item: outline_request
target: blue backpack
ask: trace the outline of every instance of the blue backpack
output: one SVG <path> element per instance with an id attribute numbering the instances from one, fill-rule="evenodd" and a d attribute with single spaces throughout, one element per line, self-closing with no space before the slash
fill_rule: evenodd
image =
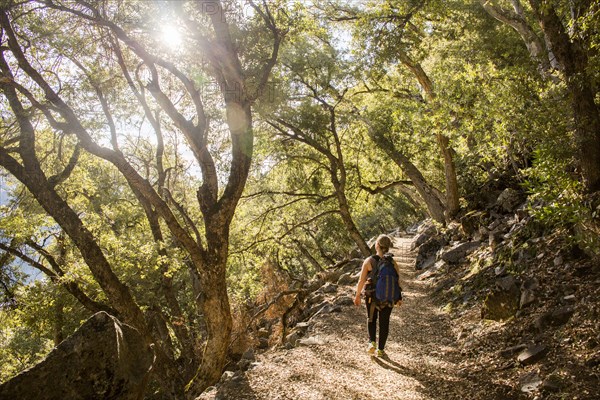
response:
<path id="1" fill-rule="evenodd" d="M 399 284 L 399 276 L 394 266 L 392 254 L 388 253 L 381 257 L 375 255 L 371 257 L 377 262 L 374 266 L 372 262 L 372 269 L 368 276 L 367 283 L 365 290 L 367 301 L 373 303 L 379 307 L 392 306 L 402 299 L 402 289 Z"/>

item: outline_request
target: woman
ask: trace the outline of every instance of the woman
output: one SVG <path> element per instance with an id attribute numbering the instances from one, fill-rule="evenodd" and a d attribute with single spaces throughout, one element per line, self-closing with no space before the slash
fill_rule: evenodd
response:
<path id="1" fill-rule="evenodd" d="M 393 305 L 388 305 L 381 307 L 371 307 L 367 298 L 367 305 L 369 344 L 368 353 L 373 355 L 377 349 L 377 356 L 381 357 L 385 355 L 384 350 L 389 331 L 389 323 Z M 392 245 L 391 239 L 386 235 L 380 235 L 376 241 L 375 248 L 378 257 L 372 256 L 365 259 L 363 263 L 360 278 L 356 290 L 354 302 L 355 306 L 360 306 L 361 302 L 361 296 L 369 275 L 373 268 L 377 267 L 378 262 L 389 250 Z M 379 340 L 376 348 L 376 331 L 378 318 L 379 320 Z M 393 264 L 397 274 L 400 277 L 398 264 L 393 259 Z M 401 298 L 395 305 L 401 305 Z"/>

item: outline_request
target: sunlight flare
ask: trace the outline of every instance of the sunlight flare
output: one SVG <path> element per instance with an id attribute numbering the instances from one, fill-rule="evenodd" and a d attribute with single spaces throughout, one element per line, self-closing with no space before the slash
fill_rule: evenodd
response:
<path id="1" fill-rule="evenodd" d="M 176 26 L 167 24 L 161 28 L 160 37 L 161 42 L 166 46 L 172 49 L 175 49 L 181 47 L 183 40 L 182 34 Z"/>

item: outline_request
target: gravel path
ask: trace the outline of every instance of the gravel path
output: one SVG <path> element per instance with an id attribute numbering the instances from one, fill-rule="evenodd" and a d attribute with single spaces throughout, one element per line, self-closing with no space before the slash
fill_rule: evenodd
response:
<path id="1" fill-rule="evenodd" d="M 391 320 L 389 340 L 386 346 L 387 358 L 376 358 L 367 354 L 366 312 L 364 307 L 344 306 L 341 312 L 318 316 L 307 336 L 313 337 L 325 344 L 298 347 L 291 349 L 273 349 L 257 356 L 257 365 L 245 373 L 238 381 L 233 392 L 224 388 L 214 395 L 213 399 L 317 400 L 360 399 L 387 400 L 394 399 L 413 400 L 438 399 L 442 400 L 459 399 L 496 399 L 494 384 L 490 382 L 479 383 L 458 368 L 455 361 L 459 359 L 459 352 L 455 345 L 455 335 L 451 330 L 449 317 L 431 302 L 426 284 L 414 279 L 413 256 L 409 251 L 410 239 L 396 238 L 394 253 L 401 266 L 404 304 L 394 309 Z M 344 294 L 353 297 L 354 287 L 340 287 L 336 297 Z"/>

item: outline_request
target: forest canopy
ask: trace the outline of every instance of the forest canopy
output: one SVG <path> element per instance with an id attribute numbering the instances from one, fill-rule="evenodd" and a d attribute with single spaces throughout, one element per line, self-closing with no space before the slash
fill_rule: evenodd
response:
<path id="1" fill-rule="evenodd" d="M 1 0 L 0 5 L 0 333 L 0 382 L 36 363 L 94 312 L 105 311 L 139 330 L 145 341 L 155 346 L 158 367 L 151 386 L 166 399 L 197 395 L 221 377 L 237 316 L 277 281 L 304 282 L 340 261 L 370 254 L 369 238 L 428 217 L 443 225 L 486 206 L 492 194 L 509 187 L 527 191 L 532 212 L 546 227 L 576 226 L 581 247 L 598 254 L 589 232 L 598 232 L 594 221 L 600 180 L 599 46 L 600 6 L 592 1 L 511 0 L 309 1 L 279 0 L 129 1 L 103 0 Z"/>

